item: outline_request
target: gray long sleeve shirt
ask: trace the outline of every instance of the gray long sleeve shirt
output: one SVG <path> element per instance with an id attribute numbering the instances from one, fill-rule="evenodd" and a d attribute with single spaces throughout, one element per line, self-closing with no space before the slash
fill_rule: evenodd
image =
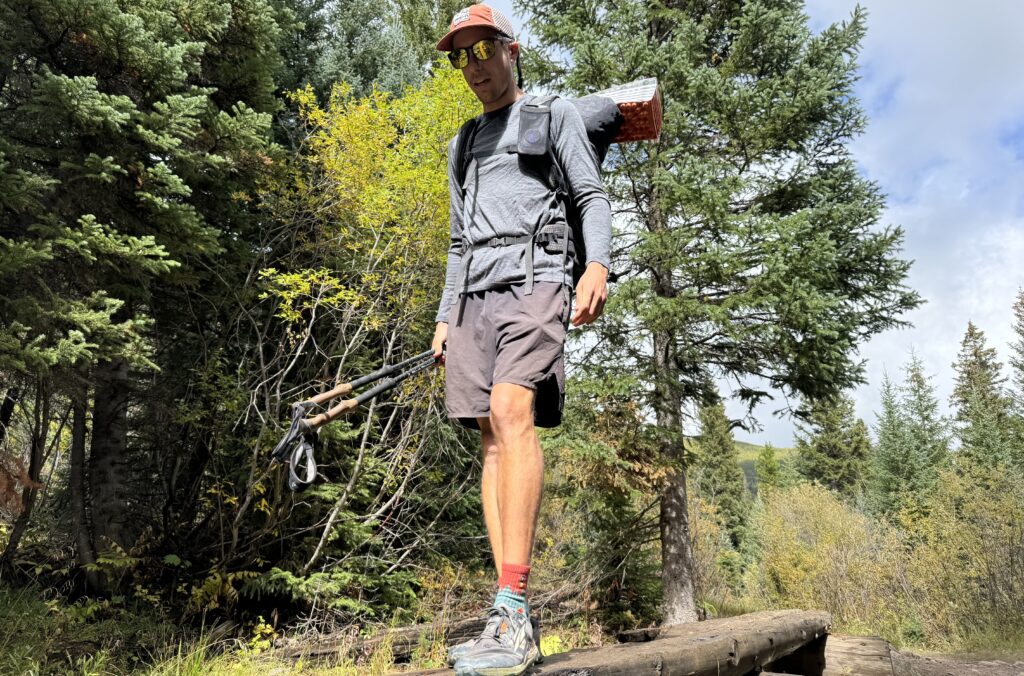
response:
<path id="1" fill-rule="evenodd" d="M 517 144 L 522 98 L 509 106 L 480 116 L 470 153 L 474 155 L 467 170 L 464 197 L 456 182 L 456 138 L 450 142 L 448 170 L 451 208 L 451 223 L 445 287 L 437 314 L 437 322 L 447 322 L 451 307 L 460 294 L 524 282 L 526 278 L 525 244 L 495 247 L 473 247 L 471 252 L 466 250 L 466 243 L 477 244 L 495 237 L 517 237 L 531 234 L 544 226 L 564 222 L 565 218 L 555 192 L 538 172 L 523 170 L 523 159 L 516 153 L 494 151 Z M 598 162 L 587 137 L 584 122 L 571 102 L 556 98 L 551 104 L 550 135 L 555 157 L 563 171 L 569 191 L 581 216 L 587 264 L 594 261 L 609 267 L 611 231 L 611 213 L 609 201 L 601 180 Z M 572 284 L 571 260 L 566 263 L 560 253 L 550 253 L 534 247 L 534 280 Z"/>

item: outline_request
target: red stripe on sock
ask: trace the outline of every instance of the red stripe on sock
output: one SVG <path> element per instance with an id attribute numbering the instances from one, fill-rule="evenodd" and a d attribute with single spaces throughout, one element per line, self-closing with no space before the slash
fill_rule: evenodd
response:
<path id="1" fill-rule="evenodd" d="M 515 593 L 525 596 L 526 594 L 531 567 L 527 565 L 520 565 L 503 563 L 498 583 L 498 588 L 502 589 L 507 587 Z"/>

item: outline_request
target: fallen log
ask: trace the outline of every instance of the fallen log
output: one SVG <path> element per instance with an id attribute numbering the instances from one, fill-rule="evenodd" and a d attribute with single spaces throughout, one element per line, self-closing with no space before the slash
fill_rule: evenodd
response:
<path id="1" fill-rule="evenodd" d="M 390 642 L 393 659 L 396 663 L 408 662 L 415 651 L 421 646 L 433 643 L 442 632 L 448 645 L 466 640 L 479 634 L 484 628 L 485 618 L 474 618 L 455 622 L 447 626 L 443 624 L 423 624 L 391 630 L 385 633 L 365 639 L 359 639 L 349 635 L 330 636 L 313 643 L 306 641 L 297 641 L 280 644 L 274 652 L 275 656 L 288 659 L 326 658 L 331 657 L 360 659 L 371 655 L 383 646 L 386 642 Z"/>
<path id="2" fill-rule="evenodd" d="M 550 656 L 530 673 L 540 676 L 705 676 L 745 676 L 799 650 L 827 634 L 831 623 L 830 615 L 822 611 L 787 610 L 783 611 L 769 611 L 664 628 L 656 639 L 646 642 L 629 642 L 611 646 L 585 649 Z M 411 673 L 421 676 L 451 674 L 451 670 L 431 670 Z"/>

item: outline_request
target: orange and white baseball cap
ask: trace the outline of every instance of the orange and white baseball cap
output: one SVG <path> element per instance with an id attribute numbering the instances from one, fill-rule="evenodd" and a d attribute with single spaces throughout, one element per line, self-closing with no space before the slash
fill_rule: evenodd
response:
<path id="1" fill-rule="evenodd" d="M 448 33 L 437 43 L 437 50 L 447 52 L 452 50 L 452 42 L 455 34 L 464 29 L 479 26 L 483 26 L 492 28 L 506 36 L 510 39 L 514 39 L 514 30 L 512 24 L 499 10 L 484 4 L 475 4 L 456 13 L 452 19 Z"/>

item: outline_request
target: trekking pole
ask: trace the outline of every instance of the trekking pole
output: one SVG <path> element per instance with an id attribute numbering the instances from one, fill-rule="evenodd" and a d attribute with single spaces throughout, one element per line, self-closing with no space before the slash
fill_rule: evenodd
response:
<path id="1" fill-rule="evenodd" d="M 343 415 L 355 410 L 358 406 L 391 389 L 405 380 L 425 370 L 436 363 L 431 349 L 394 365 L 383 367 L 371 373 L 335 387 L 308 400 L 298 402 L 292 406 L 292 421 L 289 429 L 271 453 L 271 464 L 278 462 L 287 462 L 289 466 L 289 488 L 294 491 L 307 487 L 316 479 L 317 470 L 313 454 L 315 449 L 319 428 Z M 307 413 L 333 399 L 350 394 L 357 389 L 383 378 L 388 378 L 371 389 L 352 398 L 346 399 L 328 410 L 311 417 L 306 417 Z M 303 471 L 304 477 L 299 477 L 299 471 Z"/>
<path id="2" fill-rule="evenodd" d="M 402 372 L 354 398 L 347 399 L 326 411 L 304 421 L 312 428 L 315 429 L 336 419 L 343 414 L 351 411 L 363 403 L 384 392 L 391 389 L 396 385 L 433 364 L 428 358 L 433 356 L 433 350 L 428 350 L 397 364 L 385 367 L 347 383 L 342 384 L 327 392 L 317 395 L 309 400 L 297 403 L 296 407 L 303 406 L 305 412 L 330 400 L 352 393 L 354 390 L 409 367 L 406 371 Z"/>

